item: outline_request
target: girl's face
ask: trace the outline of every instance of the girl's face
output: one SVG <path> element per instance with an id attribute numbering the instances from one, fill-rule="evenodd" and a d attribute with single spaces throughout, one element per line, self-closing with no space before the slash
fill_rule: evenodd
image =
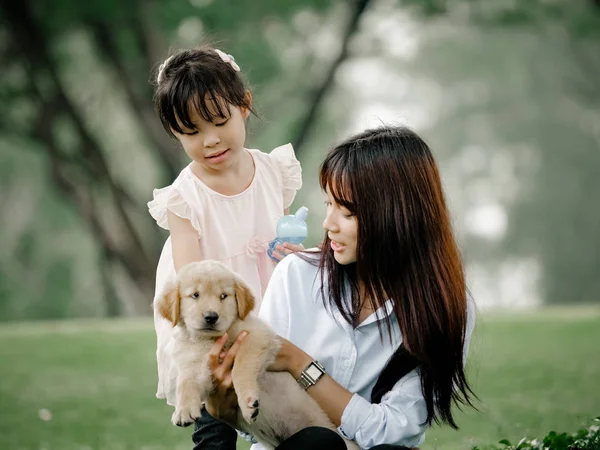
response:
<path id="1" fill-rule="evenodd" d="M 331 242 L 330 244 L 333 251 L 335 260 L 340 264 L 345 265 L 356 262 L 357 258 L 357 247 L 358 225 L 356 217 L 344 207 L 337 204 L 332 196 L 327 186 L 326 192 L 327 198 L 326 203 L 327 207 L 327 211 L 323 226 L 326 231 Z"/>
<path id="2" fill-rule="evenodd" d="M 228 105 L 229 115 L 224 118 L 219 117 L 214 106 L 212 111 L 214 118 L 212 122 L 206 121 L 195 111 L 190 114 L 192 121 L 195 125 L 194 129 L 189 129 L 180 125 L 184 133 L 180 134 L 173 130 L 175 135 L 181 143 L 187 155 L 204 168 L 213 171 L 221 171 L 230 167 L 239 160 L 244 148 L 245 138 L 245 121 L 250 113 L 250 109 Z M 208 106 L 213 102 L 207 102 Z"/>

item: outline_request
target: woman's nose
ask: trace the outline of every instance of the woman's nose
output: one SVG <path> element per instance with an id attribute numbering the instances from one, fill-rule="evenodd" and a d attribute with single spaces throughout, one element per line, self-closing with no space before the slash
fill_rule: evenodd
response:
<path id="1" fill-rule="evenodd" d="M 323 228 L 328 231 L 332 231 L 334 232 L 338 231 L 338 228 L 336 223 L 331 214 L 327 214 L 323 222 Z"/>

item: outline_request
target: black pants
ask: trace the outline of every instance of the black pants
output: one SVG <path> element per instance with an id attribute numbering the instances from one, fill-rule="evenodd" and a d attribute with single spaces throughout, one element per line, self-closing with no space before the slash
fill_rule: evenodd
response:
<path id="1" fill-rule="evenodd" d="M 194 444 L 193 450 L 236 450 L 237 433 L 232 427 L 215 419 L 203 408 L 201 417 L 197 419 L 192 437 Z M 298 432 L 287 439 L 278 446 L 275 450 L 346 450 L 346 446 L 344 440 L 335 432 L 325 428 L 317 427 L 309 427 Z M 410 450 L 405 447 L 385 444 L 374 447 L 370 450 Z"/>
<path id="2" fill-rule="evenodd" d="M 346 450 L 346 444 L 340 435 L 329 429 L 318 427 L 309 427 L 298 432 L 287 439 L 278 446 L 275 450 Z M 373 447 L 369 450 L 411 450 L 405 447 L 384 444 Z"/>
<path id="3" fill-rule="evenodd" d="M 237 433 L 234 428 L 226 424 L 215 419 L 207 412 L 205 408 L 202 408 L 201 417 L 197 419 L 194 425 L 194 431 L 192 435 L 192 439 L 194 444 L 193 450 L 236 450 Z"/>

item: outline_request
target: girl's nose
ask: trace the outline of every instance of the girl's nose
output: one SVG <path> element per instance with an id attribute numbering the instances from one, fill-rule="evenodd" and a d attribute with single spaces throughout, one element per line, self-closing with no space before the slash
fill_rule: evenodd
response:
<path id="1" fill-rule="evenodd" d="M 217 146 L 220 142 L 218 135 L 211 133 L 206 133 L 204 139 L 204 147 L 210 148 L 213 147 Z"/>

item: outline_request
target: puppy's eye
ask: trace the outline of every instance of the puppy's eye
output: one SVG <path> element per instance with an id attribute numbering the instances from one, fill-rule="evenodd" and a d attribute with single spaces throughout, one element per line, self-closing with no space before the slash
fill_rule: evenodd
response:
<path id="1" fill-rule="evenodd" d="M 191 296 L 191 297 L 196 299 L 199 298 L 199 294 L 198 292 L 194 292 Z"/>
<path id="2" fill-rule="evenodd" d="M 220 299 L 223 300 L 228 297 L 228 294 L 224 293 L 223 292 L 220 296 Z"/>

